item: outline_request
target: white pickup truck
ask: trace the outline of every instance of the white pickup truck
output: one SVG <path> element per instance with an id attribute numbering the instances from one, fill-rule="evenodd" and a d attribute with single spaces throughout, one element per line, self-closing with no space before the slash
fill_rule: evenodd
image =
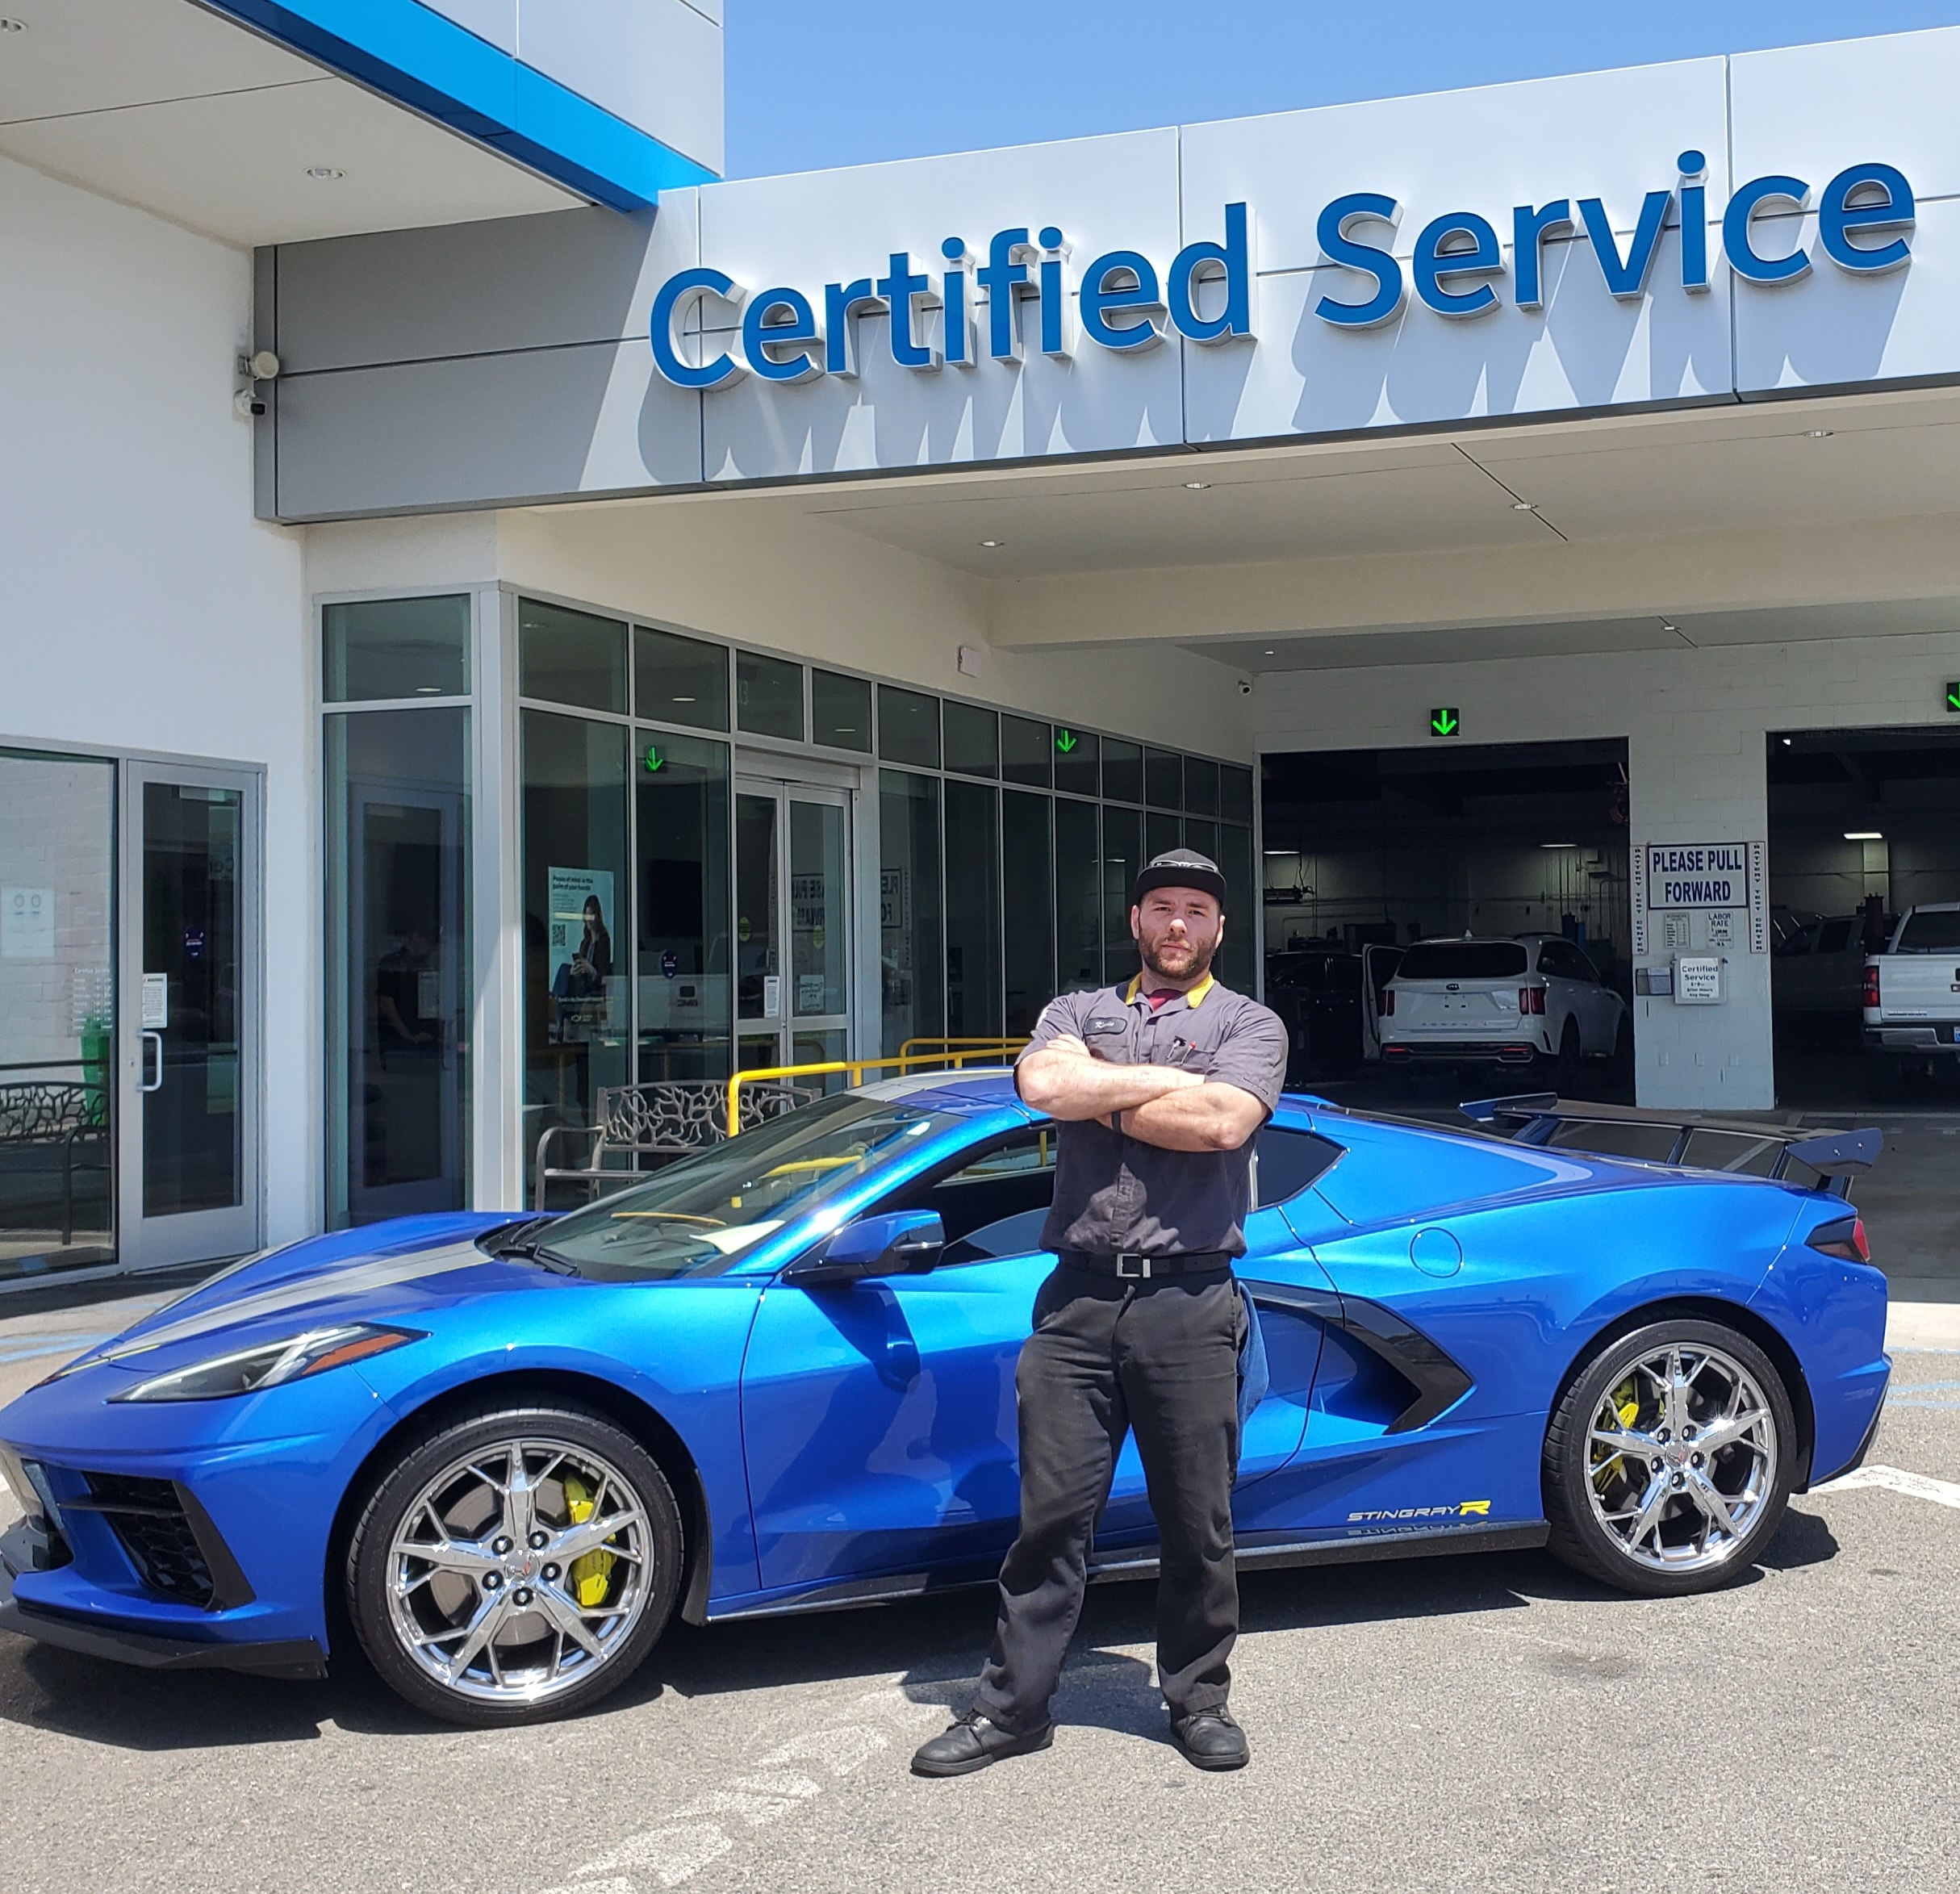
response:
<path id="1" fill-rule="evenodd" d="M 1882 1102 L 1895 1100 L 1911 1079 L 1931 1077 L 1947 1062 L 1960 1059 L 1960 902 L 1916 905 L 1900 919 L 1883 953 L 1866 958 L 1863 976 L 1862 1012 L 1868 1085 L 1873 1099 Z"/>

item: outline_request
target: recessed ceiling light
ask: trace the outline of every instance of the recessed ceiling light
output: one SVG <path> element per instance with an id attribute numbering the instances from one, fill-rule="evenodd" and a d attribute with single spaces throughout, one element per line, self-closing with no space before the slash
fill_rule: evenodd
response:
<path id="1" fill-rule="evenodd" d="M 1807 437 L 1814 440 L 1827 439 L 1832 437 L 1834 431 L 1828 429 L 1819 429 L 1807 431 Z"/>
<path id="2" fill-rule="evenodd" d="M 988 538 L 978 542 L 983 549 L 997 550 L 1001 547 L 1005 542 L 998 539 Z"/>
<path id="3" fill-rule="evenodd" d="M 695 696 L 675 696 L 670 698 L 671 702 L 676 704 L 693 704 L 698 700 Z"/>
<path id="4" fill-rule="evenodd" d="M 1268 656 L 1276 655 L 1275 648 L 1268 647 L 1264 649 L 1264 654 Z"/>
<path id="5" fill-rule="evenodd" d="M 1534 512 L 1536 509 L 1534 504 L 1520 500 L 1513 502 L 1512 510 L 1524 512 Z"/>
<path id="6" fill-rule="evenodd" d="M 19 34 L 26 31 L 26 23 L 18 19 L 9 16 L 0 18 L 0 33 Z"/>
<path id="7" fill-rule="evenodd" d="M 433 684 L 416 687 L 416 694 L 441 694 L 443 687 Z"/>
<path id="8" fill-rule="evenodd" d="M 1269 857 L 1289 856 L 1297 854 L 1298 851 L 1275 848 L 1268 848 L 1264 851 L 1264 855 Z"/>
<path id="9" fill-rule="evenodd" d="M 1661 627 L 1664 632 L 1671 634 L 1678 634 L 1678 627 L 1674 622 L 1666 617 L 1661 617 L 1660 621 Z"/>
<path id="10" fill-rule="evenodd" d="M 1784 747 L 1793 746 L 1794 739 L 1786 737 L 1781 739 Z"/>
<path id="11" fill-rule="evenodd" d="M 1539 844 L 1542 850 L 1558 851 L 1577 850 L 1581 845 L 1573 842 L 1548 842 Z"/>
<path id="12" fill-rule="evenodd" d="M 1198 491 L 1208 490 L 1211 483 L 1205 481 L 1191 481 L 1184 483 L 1186 491 Z"/>
<path id="13" fill-rule="evenodd" d="M 1884 840 L 1883 833 L 1879 831 L 1845 831 L 1844 837 L 1845 840 L 1857 842 L 1873 842 Z"/>
<path id="14" fill-rule="evenodd" d="M 344 178 L 345 174 L 341 168 L 327 165 L 317 165 L 307 168 L 306 176 L 316 181 L 337 181 Z"/>

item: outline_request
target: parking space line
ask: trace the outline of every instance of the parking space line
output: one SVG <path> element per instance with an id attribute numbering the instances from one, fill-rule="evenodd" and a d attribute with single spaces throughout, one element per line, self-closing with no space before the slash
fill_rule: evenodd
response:
<path id="1" fill-rule="evenodd" d="M 1960 1485 L 1887 1466 L 1873 1465 L 1862 1468 L 1812 1489 L 1813 1494 L 1822 1495 L 1862 1487 L 1887 1490 L 1960 1511 Z"/>
<path id="2" fill-rule="evenodd" d="M 545 1894 L 641 1894 L 641 1884 L 616 1871 L 622 1868 L 646 1871 L 664 1888 L 675 1888 L 733 1850 L 736 1843 L 723 1821 L 738 1822 L 754 1830 L 771 1825 L 817 1800 L 825 1785 L 818 1777 L 786 1766 L 793 1763 L 821 1766 L 834 1779 L 851 1775 L 871 1757 L 891 1749 L 892 1736 L 871 1722 L 850 1720 L 807 1732 L 757 1758 L 747 1771 L 674 1810 L 650 1828 L 629 1837 L 604 1857 L 575 1869 L 574 1883 Z M 889 1722 L 939 1721 L 947 1713 L 942 1705 L 913 1700 L 896 1684 L 864 1691 L 842 1709 L 845 1717 L 870 1716 Z"/>

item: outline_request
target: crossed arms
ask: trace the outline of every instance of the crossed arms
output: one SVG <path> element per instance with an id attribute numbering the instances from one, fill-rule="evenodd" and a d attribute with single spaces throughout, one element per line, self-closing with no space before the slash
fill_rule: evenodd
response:
<path id="1" fill-rule="evenodd" d="M 1235 1085 L 1210 1081 L 1179 1067 L 1119 1064 L 1094 1057 L 1080 1038 L 1062 1035 L 1025 1057 L 1017 1069 L 1018 1088 L 1026 1103 L 1063 1123 L 1101 1119 L 1132 1137 L 1166 1150 L 1200 1152 L 1236 1150 L 1258 1129 L 1266 1115 L 1263 1102 Z"/>

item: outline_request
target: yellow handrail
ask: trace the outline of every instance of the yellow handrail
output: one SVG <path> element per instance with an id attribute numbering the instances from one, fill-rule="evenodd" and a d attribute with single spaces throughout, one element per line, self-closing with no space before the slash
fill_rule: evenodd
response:
<path id="1" fill-rule="evenodd" d="M 967 1058 L 1001 1059 L 1018 1052 L 1028 1043 L 1024 1039 L 995 1039 L 957 1042 L 964 1048 L 957 1052 L 913 1054 L 904 1051 L 893 1056 L 828 1061 L 775 1068 L 745 1068 L 731 1075 L 728 1086 L 727 1134 L 731 1139 L 740 1134 L 740 1088 L 746 1083 L 850 1072 L 855 1084 L 867 1070 L 897 1067 L 901 1072 L 917 1064 L 963 1069 Z M 955 1042 L 934 1041 L 934 1044 L 950 1044 Z"/>

